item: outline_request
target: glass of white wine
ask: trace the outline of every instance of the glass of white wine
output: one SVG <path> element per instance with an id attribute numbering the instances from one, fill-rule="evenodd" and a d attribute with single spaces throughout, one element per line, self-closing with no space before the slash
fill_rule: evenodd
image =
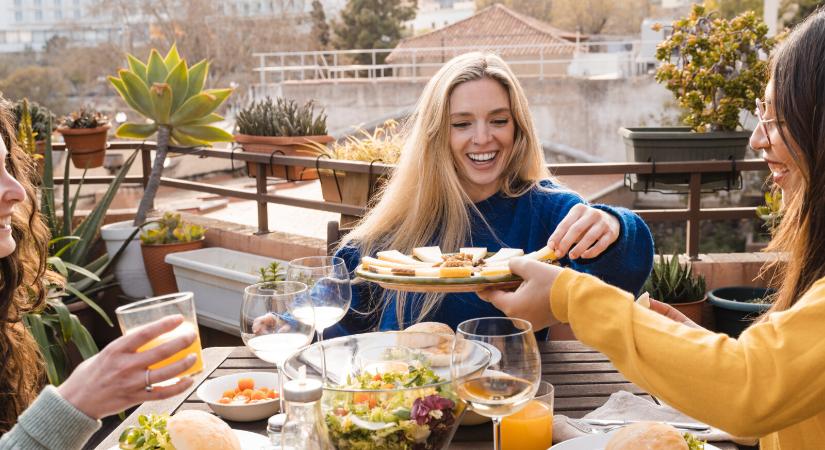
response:
<path id="1" fill-rule="evenodd" d="M 303 308 L 295 311 L 296 317 L 308 320 L 314 320 L 314 324 L 322 354 L 322 379 L 326 381 L 326 364 L 323 343 L 323 331 L 340 321 L 348 310 L 352 299 L 350 276 L 344 261 L 341 257 L 313 256 L 291 260 L 287 269 L 286 279 L 306 284 L 312 305 L 309 309 Z M 308 316 L 314 313 L 314 319 Z M 308 312 L 305 318 L 304 311 Z"/>
<path id="2" fill-rule="evenodd" d="M 526 406 L 535 395 L 541 380 L 541 361 L 536 340 L 530 323 L 524 320 L 504 317 L 488 317 L 467 320 L 458 325 L 451 361 L 451 375 L 458 396 L 464 400 L 472 410 L 480 415 L 492 418 L 494 430 L 494 450 L 500 450 L 500 426 L 502 418 L 517 412 Z M 485 348 L 491 353 L 490 364 L 485 371 L 474 370 L 466 349 L 468 345 Z"/>
<path id="3" fill-rule="evenodd" d="M 314 335 L 314 320 L 306 320 L 307 315 L 312 316 L 312 305 L 306 284 L 292 281 L 277 281 L 255 284 L 245 288 L 240 317 L 241 325 L 241 336 L 246 346 L 259 358 L 276 366 L 279 383 L 278 390 L 281 401 L 281 410 L 283 413 L 282 378 L 281 370 L 285 360 L 298 350 L 310 344 Z M 298 310 L 303 317 L 298 317 Z"/>

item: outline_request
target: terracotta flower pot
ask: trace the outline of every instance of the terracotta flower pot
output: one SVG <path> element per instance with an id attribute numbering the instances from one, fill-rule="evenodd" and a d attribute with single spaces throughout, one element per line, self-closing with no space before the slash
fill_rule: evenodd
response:
<path id="1" fill-rule="evenodd" d="M 79 169 L 101 167 L 103 164 L 107 143 L 108 131 L 111 127 L 110 123 L 105 125 L 91 129 L 74 129 L 61 126 L 57 131 L 62 134 L 74 166 Z"/>
<path id="2" fill-rule="evenodd" d="M 670 303 L 670 306 L 672 306 L 690 319 L 697 324 L 702 324 L 702 317 L 703 319 L 702 311 L 704 304 L 707 300 L 707 296 L 706 296 L 700 300 L 692 302 L 684 303 Z"/>
<path id="3" fill-rule="evenodd" d="M 172 266 L 164 261 L 167 254 L 199 249 L 204 247 L 205 240 L 201 239 L 196 241 L 178 243 L 149 245 L 141 243 L 141 249 L 144 261 L 144 264 L 152 289 L 155 296 L 164 295 L 178 292 L 178 289 Z"/>
<path id="4" fill-rule="evenodd" d="M 244 151 L 262 154 L 269 156 L 273 154 L 287 156 L 307 156 L 314 157 L 319 154 L 318 150 L 308 143 L 313 142 L 321 144 L 327 144 L 335 139 L 328 135 L 315 136 L 283 137 L 259 136 L 240 134 L 236 134 L 235 139 L 242 147 Z M 312 180 L 319 178 L 315 167 L 290 166 L 270 165 L 267 176 L 286 179 L 291 181 Z M 257 174 L 257 164 L 247 164 L 249 176 L 254 178 Z"/>

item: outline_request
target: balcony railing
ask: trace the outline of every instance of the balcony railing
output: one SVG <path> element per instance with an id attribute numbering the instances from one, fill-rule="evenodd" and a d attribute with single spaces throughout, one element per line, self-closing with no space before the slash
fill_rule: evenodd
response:
<path id="1" fill-rule="evenodd" d="M 658 174 L 690 174 L 686 208 L 633 210 L 647 222 L 686 222 L 686 252 L 693 260 L 698 259 L 700 222 L 704 220 L 729 220 L 751 218 L 755 217 L 755 207 L 702 208 L 700 202 L 702 194 L 701 178 L 702 174 L 754 171 L 767 169 L 766 163 L 760 159 L 732 161 L 710 161 L 688 162 L 552 164 L 547 166 L 555 175 Z M 228 159 L 241 165 L 248 162 L 258 165 L 255 190 L 231 188 L 205 183 L 167 177 L 161 177 L 161 185 L 181 189 L 255 201 L 257 205 L 258 234 L 269 233 L 267 208 L 270 203 L 320 210 L 354 216 L 362 216 L 366 209 L 360 206 L 291 197 L 267 192 L 266 167 L 270 165 L 311 167 L 376 175 L 390 173 L 394 166 L 387 164 L 336 160 L 308 157 L 291 157 L 243 152 L 239 149 L 184 148 L 172 147 L 169 152 L 212 158 Z M 143 175 L 127 177 L 123 183 L 146 185 L 151 169 L 151 151 L 155 149 L 155 143 L 116 141 L 109 146 L 110 151 L 133 151 L 140 148 L 142 152 L 141 165 Z M 109 184 L 114 176 L 90 176 L 85 178 L 84 184 Z M 65 151 L 64 144 L 55 144 L 53 150 Z M 69 183 L 80 183 L 80 177 L 71 177 Z M 56 186 L 63 182 L 62 178 L 55 178 Z"/>

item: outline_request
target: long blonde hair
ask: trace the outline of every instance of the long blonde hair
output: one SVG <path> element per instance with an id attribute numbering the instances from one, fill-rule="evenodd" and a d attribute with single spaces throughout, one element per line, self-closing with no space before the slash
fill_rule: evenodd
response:
<path id="1" fill-rule="evenodd" d="M 426 85 L 413 113 L 405 123 L 405 141 L 399 163 L 388 182 L 379 194 L 379 199 L 353 230 L 342 240 L 341 245 L 356 244 L 365 256 L 383 249 L 396 249 L 409 254 L 414 247 L 438 244 L 445 252 L 457 251 L 470 237 L 472 212 L 483 221 L 482 217 L 461 184 L 450 147 L 449 101 L 453 90 L 461 83 L 488 78 L 499 82 L 508 92 L 511 113 L 515 124 L 514 144 L 501 176 L 499 190 L 506 196 L 517 197 L 535 187 L 541 180 L 550 178 L 523 89 L 506 63 L 495 54 L 474 52 L 458 56 L 447 62 Z M 442 295 L 427 295 L 415 320 L 419 321 L 435 308 Z M 398 324 L 403 327 L 405 297 L 399 293 L 396 297 Z M 386 304 L 389 297 L 385 295 L 376 307 Z"/>

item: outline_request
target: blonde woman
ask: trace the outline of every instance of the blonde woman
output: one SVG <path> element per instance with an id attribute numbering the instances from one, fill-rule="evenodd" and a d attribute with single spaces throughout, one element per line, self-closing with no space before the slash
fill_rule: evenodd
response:
<path id="1" fill-rule="evenodd" d="M 641 219 L 626 209 L 587 204 L 580 196 L 559 186 L 548 173 L 524 92 L 508 65 L 495 54 L 468 53 L 448 61 L 426 86 L 407 124 L 405 146 L 398 165 L 377 203 L 350 234 L 344 238 L 337 253 L 353 271 L 362 256 L 393 248 L 408 253 L 417 246 L 439 245 L 444 252 L 456 251 L 461 247 L 484 247 L 493 252 L 505 247 L 534 251 L 548 244 L 564 257 L 562 262 L 631 292 L 639 291 L 652 266 L 653 245 L 650 231 Z M 501 312 L 473 294 L 409 295 L 385 292 L 369 284 L 354 287 L 352 308 L 333 335 L 375 330 L 401 329 L 423 319 L 445 323 L 453 327 L 465 319 L 483 316 L 502 316 Z"/>

